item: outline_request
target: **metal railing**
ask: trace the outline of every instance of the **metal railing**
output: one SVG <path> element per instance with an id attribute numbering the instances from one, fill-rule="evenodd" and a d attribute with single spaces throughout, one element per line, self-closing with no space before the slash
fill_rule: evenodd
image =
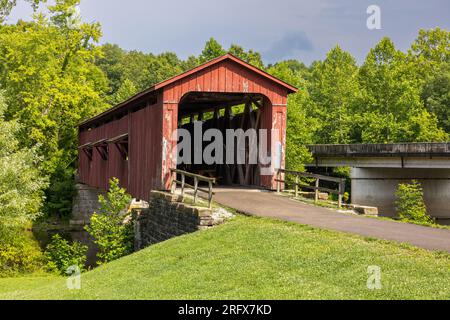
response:
<path id="1" fill-rule="evenodd" d="M 277 172 L 277 176 L 275 181 L 277 182 L 277 192 L 280 193 L 281 189 L 283 183 L 290 183 L 285 180 L 282 180 L 282 175 L 295 175 L 295 182 L 291 183 L 295 186 L 295 197 L 298 197 L 299 192 L 299 188 L 303 188 L 307 189 L 314 190 L 315 194 L 314 202 L 317 203 L 319 199 L 319 191 L 326 192 L 338 195 L 338 205 L 340 209 L 342 207 L 343 197 L 345 193 L 345 187 L 346 179 L 315 174 L 309 173 L 301 172 L 279 169 Z M 320 181 L 334 182 L 338 184 L 338 190 L 322 187 L 320 187 Z M 315 186 L 309 185 L 300 181 L 301 177 L 307 178 L 311 178 L 315 179 Z"/>
<path id="2" fill-rule="evenodd" d="M 197 202 L 198 196 L 198 191 L 204 192 L 208 194 L 208 203 L 210 210 L 212 207 L 212 201 L 214 193 L 213 190 L 213 186 L 216 182 L 216 178 L 210 178 L 180 170 L 176 169 L 170 169 L 173 176 L 172 181 L 171 192 L 175 193 L 178 184 L 181 186 L 181 195 L 184 196 L 185 194 L 185 189 L 189 188 L 194 190 L 194 204 L 198 203 Z M 199 187 L 199 181 L 208 182 L 208 189 L 204 189 Z M 194 181 L 194 185 L 188 184 L 186 181 L 186 177 L 192 178 Z M 177 175 L 181 175 L 181 180 L 177 180 Z"/>

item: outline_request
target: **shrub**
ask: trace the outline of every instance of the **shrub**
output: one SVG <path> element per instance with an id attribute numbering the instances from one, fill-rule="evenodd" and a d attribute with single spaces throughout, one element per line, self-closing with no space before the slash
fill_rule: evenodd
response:
<path id="1" fill-rule="evenodd" d="M 346 203 L 348 203 L 350 199 L 350 194 L 347 192 L 345 192 L 343 196 L 343 201 Z"/>
<path id="2" fill-rule="evenodd" d="M 32 273 L 41 269 L 44 261 L 41 249 L 38 243 L 34 238 L 32 233 L 20 228 L 9 229 L 7 230 L 0 230 L 0 277 L 9 277 L 26 273 Z"/>
<path id="3" fill-rule="evenodd" d="M 133 245 L 134 241 L 133 226 L 129 218 L 129 214 L 125 211 L 131 200 L 131 196 L 127 194 L 125 190 L 119 187 L 119 179 L 112 179 L 110 182 L 110 187 L 106 200 L 101 194 L 99 197 L 100 208 L 98 213 L 93 214 L 90 225 L 85 228 L 90 233 L 98 247 L 99 251 L 97 255 L 99 265 L 103 263 L 109 262 L 129 254 L 133 252 Z"/>
<path id="4" fill-rule="evenodd" d="M 88 247 L 78 242 L 74 242 L 71 244 L 66 240 L 61 237 L 61 236 L 57 234 L 52 237 L 52 241 L 47 247 L 45 252 L 45 256 L 47 264 L 46 266 L 49 272 L 57 272 L 62 275 L 66 275 L 68 268 L 72 266 L 78 266 L 81 270 L 85 270 L 86 255 Z"/>
<path id="5" fill-rule="evenodd" d="M 414 180 L 411 183 L 399 184 L 398 188 L 396 192 L 396 206 L 397 212 L 400 218 L 405 221 L 409 221 L 424 224 L 429 224 L 433 222 L 431 218 L 427 213 L 426 205 L 425 205 L 423 197 L 423 191 L 420 183 Z"/>

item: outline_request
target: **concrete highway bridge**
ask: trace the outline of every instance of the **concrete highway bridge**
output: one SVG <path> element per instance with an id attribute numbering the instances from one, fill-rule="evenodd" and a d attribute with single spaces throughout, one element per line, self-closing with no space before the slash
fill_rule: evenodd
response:
<path id="1" fill-rule="evenodd" d="M 395 216 L 395 192 L 398 184 L 415 180 L 419 181 L 422 185 L 428 213 L 443 223 L 450 223 L 450 143 L 403 143 L 399 144 L 364 144 L 342 145 L 314 145 L 309 147 L 315 162 L 309 165 L 313 167 L 351 167 L 352 192 L 351 197 L 352 203 L 378 207 L 381 215 L 390 216 Z"/>

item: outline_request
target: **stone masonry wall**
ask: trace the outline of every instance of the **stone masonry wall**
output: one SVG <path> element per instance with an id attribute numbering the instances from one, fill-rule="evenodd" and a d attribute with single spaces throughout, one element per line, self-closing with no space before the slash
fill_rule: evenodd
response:
<path id="1" fill-rule="evenodd" d="M 148 246 L 154 244 L 185 234 L 209 228 L 213 226 L 224 222 L 224 218 L 215 215 L 213 211 L 206 208 L 196 207 L 182 203 L 182 196 L 178 195 L 174 195 L 164 192 L 152 191 L 150 196 L 149 209 L 134 209 L 133 213 L 135 221 L 135 250 L 139 250 Z"/>
<path id="2" fill-rule="evenodd" d="M 91 187 L 83 184 L 76 184 L 76 193 L 73 201 L 72 214 L 70 224 L 75 226 L 76 225 L 82 226 L 88 224 L 93 213 L 93 212 L 98 210 L 99 206 L 98 200 L 98 196 L 105 193 L 96 188 Z"/>

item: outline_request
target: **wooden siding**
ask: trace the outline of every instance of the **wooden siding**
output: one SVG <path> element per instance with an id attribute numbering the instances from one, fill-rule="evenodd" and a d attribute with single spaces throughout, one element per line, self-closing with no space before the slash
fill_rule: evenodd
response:
<path id="1" fill-rule="evenodd" d="M 114 177 L 119 178 L 122 187 L 126 188 L 129 193 L 138 198 L 147 199 L 151 189 L 162 189 L 161 165 L 162 161 L 162 135 L 161 131 L 162 123 L 162 103 L 148 106 L 138 111 L 90 130 L 80 132 L 80 144 L 93 143 L 102 139 L 111 139 L 123 134 L 129 133 L 129 145 L 128 162 L 122 155 L 114 144 L 110 143 L 108 147 L 108 160 L 102 159 L 99 152 L 94 148 L 92 160 L 90 160 L 83 150 L 79 150 L 79 173 L 80 181 L 91 186 L 106 190 L 110 179 Z"/>
<path id="2" fill-rule="evenodd" d="M 164 92 L 163 97 L 164 101 L 168 103 L 178 103 L 184 95 L 190 92 L 209 92 L 232 93 L 257 93 L 265 95 L 274 105 L 286 105 L 287 101 L 288 90 L 272 81 L 241 66 L 235 62 L 230 60 L 225 60 L 211 66 L 168 85 L 167 87 L 163 88 Z"/>

